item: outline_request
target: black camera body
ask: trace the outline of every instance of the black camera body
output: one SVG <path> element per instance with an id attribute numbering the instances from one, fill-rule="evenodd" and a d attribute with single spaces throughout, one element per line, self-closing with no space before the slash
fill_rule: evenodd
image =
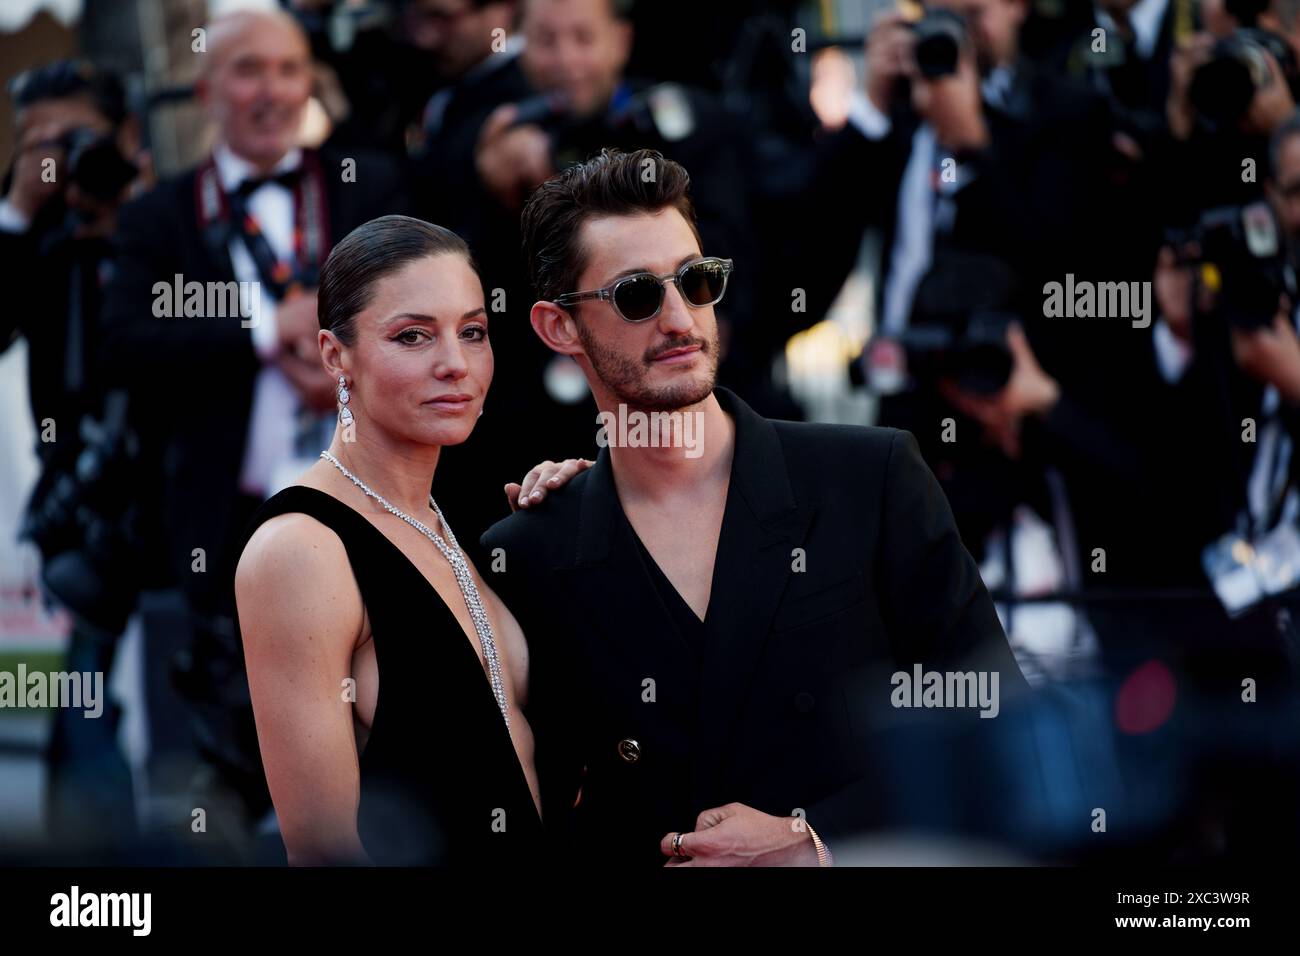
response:
<path id="1" fill-rule="evenodd" d="M 974 310 L 959 325 L 935 324 L 915 324 L 894 336 L 880 336 L 873 339 L 864 352 L 860 362 L 861 383 L 877 394 L 892 394 L 917 388 L 932 389 L 942 379 L 953 379 L 962 390 L 979 395 L 992 395 L 1004 388 L 1011 375 L 1013 360 L 1007 344 L 1007 329 L 1017 319 L 1013 313 L 995 310 Z"/>
<path id="2" fill-rule="evenodd" d="M 1198 67 L 1193 75 L 1188 92 L 1189 100 L 1201 122 L 1212 131 L 1234 128 L 1246 114 L 1255 95 L 1272 81 L 1267 60 L 1269 55 L 1277 61 L 1293 95 L 1300 91 L 1300 69 L 1290 44 L 1282 37 L 1269 31 L 1256 28 L 1243 28 L 1216 42 L 1212 50 L 1210 60 Z"/>
<path id="3" fill-rule="evenodd" d="M 914 57 L 920 74 L 928 80 L 954 74 L 957 70 L 961 49 L 967 40 L 967 31 L 964 19 L 954 11 L 938 8 L 926 10 L 922 17 L 911 26 L 915 36 Z"/>
<path id="4" fill-rule="evenodd" d="M 65 132 L 56 142 L 65 152 L 66 180 L 75 183 L 82 192 L 95 199 L 106 203 L 115 201 L 126 187 L 138 174 L 138 168 L 122 155 L 113 138 L 86 128 L 76 128 Z"/>
<path id="5" fill-rule="evenodd" d="M 1287 288 L 1287 256 L 1281 228 L 1271 207 L 1262 199 L 1248 204 L 1216 207 L 1205 211 L 1194 225 L 1187 229 L 1168 231 L 1165 239 L 1175 250 L 1181 263 L 1202 267 L 1203 282 L 1207 277 L 1217 295 L 1217 310 L 1233 326 L 1248 330 L 1271 326 L 1282 294 Z"/>

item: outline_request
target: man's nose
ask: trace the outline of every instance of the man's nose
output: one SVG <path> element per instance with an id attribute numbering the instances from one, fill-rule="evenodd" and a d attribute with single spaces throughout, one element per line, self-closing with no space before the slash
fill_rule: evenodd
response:
<path id="1" fill-rule="evenodd" d="M 666 334 L 681 334 L 689 331 L 693 328 L 694 320 L 691 307 L 687 304 L 676 282 L 666 282 L 665 296 L 658 318 L 659 329 Z"/>

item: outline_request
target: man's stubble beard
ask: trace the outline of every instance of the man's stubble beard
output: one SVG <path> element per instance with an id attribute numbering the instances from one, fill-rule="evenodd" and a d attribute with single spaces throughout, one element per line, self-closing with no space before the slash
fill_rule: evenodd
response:
<path id="1" fill-rule="evenodd" d="M 615 353 L 601 345 L 580 320 L 575 323 L 580 341 L 598 379 L 619 401 L 631 408 L 649 411 L 671 411 L 695 405 L 704 400 L 713 391 L 718 365 L 718 341 L 716 334 L 711 340 L 700 336 L 685 336 L 674 339 L 660 347 L 655 354 L 688 345 L 699 344 L 707 373 L 703 379 L 695 378 L 677 385 L 653 388 L 646 384 L 649 368 L 647 355 L 634 359 Z"/>

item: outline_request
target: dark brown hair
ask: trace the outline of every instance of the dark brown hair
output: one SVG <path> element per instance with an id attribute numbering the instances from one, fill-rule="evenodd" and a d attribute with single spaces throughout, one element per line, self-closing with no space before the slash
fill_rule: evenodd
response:
<path id="1" fill-rule="evenodd" d="M 355 318 L 371 301 L 376 282 L 411 262 L 430 256 L 448 254 L 462 255 L 472 269 L 477 270 L 467 245 L 461 237 L 446 228 L 404 215 L 387 215 L 369 221 L 354 229 L 332 249 L 322 268 L 317 298 L 319 327 L 333 332 L 345 346 L 355 342 Z"/>
<path id="2" fill-rule="evenodd" d="M 614 149 L 603 149 L 600 154 L 542 184 L 526 203 L 522 215 L 523 249 L 535 293 L 545 301 L 579 289 L 574 287 L 587 262 L 580 241 L 580 228 L 585 221 L 596 216 L 653 213 L 670 206 L 678 210 L 700 240 L 689 192 L 689 176 L 684 167 L 653 150 L 643 149 L 627 153 Z"/>

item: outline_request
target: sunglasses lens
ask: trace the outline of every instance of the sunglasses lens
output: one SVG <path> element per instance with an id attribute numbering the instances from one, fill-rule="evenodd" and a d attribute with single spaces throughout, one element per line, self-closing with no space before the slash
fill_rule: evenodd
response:
<path id="1" fill-rule="evenodd" d="M 691 305 L 704 306 L 715 303 L 722 297 L 725 287 L 726 275 L 724 263 L 717 261 L 706 261 L 692 264 L 684 271 L 680 286 L 683 295 Z"/>
<path id="2" fill-rule="evenodd" d="M 631 277 L 619 284 L 614 294 L 614 302 L 621 314 L 629 321 L 641 321 L 649 318 L 657 312 L 663 302 L 664 288 L 657 278 L 649 275 Z"/>

